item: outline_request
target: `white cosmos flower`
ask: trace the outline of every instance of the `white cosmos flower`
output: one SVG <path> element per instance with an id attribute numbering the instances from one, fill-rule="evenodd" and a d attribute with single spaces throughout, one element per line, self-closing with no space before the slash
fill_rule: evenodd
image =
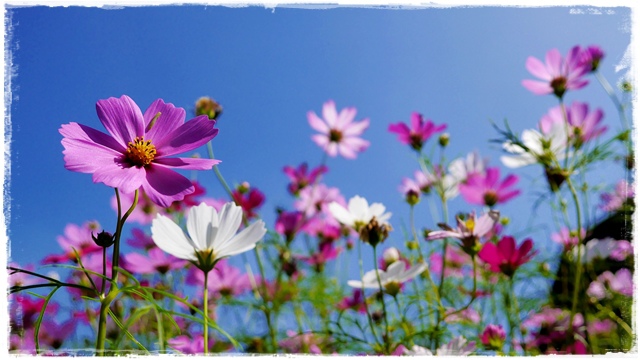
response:
<path id="1" fill-rule="evenodd" d="M 553 123 L 548 131 L 544 134 L 536 130 L 532 129 L 524 130 L 521 137 L 522 144 L 528 148 L 527 150 L 509 141 L 503 144 L 503 149 L 508 152 L 514 154 L 514 156 L 501 156 L 501 160 L 504 165 L 510 168 L 515 168 L 533 164 L 538 162 L 542 157 L 551 154 L 558 160 L 564 159 L 567 151 L 567 127 L 560 123 Z"/>
<path id="2" fill-rule="evenodd" d="M 399 290 L 399 285 L 415 277 L 424 271 L 428 266 L 424 263 L 419 264 L 406 269 L 404 261 L 397 261 L 388 266 L 386 271 L 379 269 L 377 270 L 380 278 L 380 283 L 387 291 L 393 295 Z M 352 280 L 348 281 L 348 285 L 355 288 L 369 288 L 378 289 L 380 288 L 375 270 L 371 270 L 364 274 L 362 280 Z"/>
<path id="3" fill-rule="evenodd" d="M 180 227 L 169 218 L 159 214 L 153 221 L 151 227 L 152 237 L 157 246 L 164 251 L 178 258 L 188 260 L 192 262 L 205 272 L 210 271 L 218 260 L 224 257 L 235 255 L 253 249 L 266 232 L 265 223 L 260 220 L 255 222 L 236 234 L 242 222 L 243 209 L 232 202 L 227 202 L 218 213 L 214 208 L 203 203 L 190 209 L 187 219 L 187 236 Z"/>
<path id="4" fill-rule="evenodd" d="M 458 183 L 466 181 L 469 175 L 474 174 L 484 174 L 486 166 L 488 161 L 486 159 L 482 159 L 479 154 L 475 151 L 469 153 L 465 158 L 458 158 L 454 160 L 449 164 L 448 169 L 449 174 L 455 179 Z"/>
<path id="5" fill-rule="evenodd" d="M 388 224 L 388 221 L 391 216 L 389 212 L 385 213 L 385 206 L 380 203 L 374 203 L 369 206 L 369 205 L 366 199 L 356 195 L 349 200 L 348 205 L 348 209 L 346 209 L 336 201 L 329 204 L 329 210 L 334 218 L 344 225 L 352 228 L 357 231 L 363 226 L 368 224 L 374 216 L 379 224 Z"/>
<path id="6" fill-rule="evenodd" d="M 468 342 L 463 336 L 459 336 L 454 338 L 447 344 L 442 345 L 441 347 L 437 349 L 436 354 L 438 356 L 466 356 L 472 353 L 475 349 L 475 342 Z M 415 356 L 433 356 L 433 353 L 427 348 L 422 347 L 415 344 L 410 350 L 408 349 L 404 350 L 404 355 Z"/>

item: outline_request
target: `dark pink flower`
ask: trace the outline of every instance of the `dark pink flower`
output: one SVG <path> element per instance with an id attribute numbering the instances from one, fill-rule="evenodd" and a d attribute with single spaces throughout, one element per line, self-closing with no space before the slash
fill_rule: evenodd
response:
<path id="1" fill-rule="evenodd" d="M 604 57 L 604 52 L 599 46 L 595 45 L 591 45 L 581 52 L 580 57 L 580 64 L 588 68 L 592 73 L 598 69 L 600 62 Z"/>
<path id="2" fill-rule="evenodd" d="M 354 289 L 351 297 L 345 297 L 338 303 L 337 308 L 340 310 L 352 309 L 360 313 L 366 313 L 365 297 L 364 297 L 361 289 Z"/>
<path id="3" fill-rule="evenodd" d="M 342 250 L 342 247 L 334 247 L 332 243 L 329 242 L 319 243 L 319 250 L 315 252 L 308 256 L 297 256 L 297 258 L 311 266 L 317 271 L 319 272 L 323 269 L 325 264 L 329 261 L 335 259 L 339 255 Z"/>
<path id="4" fill-rule="evenodd" d="M 340 225 L 333 217 L 327 216 L 322 216 L 320 214 L 315 216 L 308 220 L 302 230 L 306 233 L 313 236 L 317 236 L 321 242 L 332 242 L 338 239 L 343 235 L 341 230 Z"/>
<path id="5" fill-rule="evenodd" d="M 533 75 L 542 80 L 523 80 L 522 85 L 530 91 L 537 95 L 555 94 L 558 98 L 562 98 L 564 94 L 567 90 L 577 90 L 587 85 L 588 81 L 582 78 L 591 68 L 581 64 L 580 58 L 581 50 L 579 46 L 574 46 L 564 59 L 557 49 L 553 49 L 547 52 L 544 65 L 539 59 L 533 57 L 529 57 L 526 62 L 526 69 Z"/>
<path id="6" fill-rule="evenodd" d="M 359 137 L 369 125 L 368 118 L 358 122 L 353 121 L 357 112 L 356 108 L 351 107 L 342 109 L 338 115 L 334 100 L 329 100 L 323 106 L 323 114 L 324 120 L 318 117 L 314 112 L 310 111 L 307 115 L 308 121 L 312 128 L 321 133 L 312 136 L 312 140 L 324 150 L 330 157 L 335 157 L 338 153 L 348 159 L 355 159 L 358 152 L 362 152 L 368 148 L 369 142 Z"/>
<path id="7" fill-rule="evenodd" d="M 467 178 L 467 182 L 459 185 L 459 191 L 468 203 L 479 205 L 486 205 L 491 207 L 496 204 L 505 202 L 520 194 L 520 191 L 512 188 L 517 183 L 518 178 L 515 174 L 510 174 L 500 182 L 500 170 L 497 168 L 488 168 L 485 175 L 479 174 L 475 174 L 471 175 Z"/>
<path id="8" fill-rule="evenodd" d="M 123 265 L 126 270 L 134 274 L 164 274 L 171 270 L 183 268 L 187 265 L 187 261 L 182 260 L 166 253 L 156 246 L 148 251 L 148 256 L 137 253 L 128 253 L 124 255 L 124 263 Z"/>
<path id="9" fill-rule="evenodd" d="M 251 188 L 245 183 L 244 183 L 236 189 L 232 191 L 233 199 L 242 209 L 246 218 L 251 219 L 257 217 L 256 210 L 262 206 L 265 200 L 265 196 L 261 191 L 256 188 Z"/>
<path id="10" fill-rule="evenodd" d="M 128 193 L 132 193 L 137 189 L 142 188 L 153 202 L 162 207 L 169 207 L 173 201 L 181 200 L 195 189 L 190 180 L 174 171 L 172 169 L 195 170 L 208 170 L 218 163 L 218 160 L 195 158 L 173 158 L 169 157 L 200 147 L 216 136 L 218 130 L 213 128 L 215 123 L 203 115 L 185 123 L 185 110 L 159 99 L 152 103 L 143 115 L 139 108 L 131 98 L 124 95 L 120 98 L 111 98 L 98 101 L 96 106 L 99 119 L 110 135 L 108 135 L 89 127 L 73 122 L 62 126 L 59 131 L 63 136 L 65 168 L 72 171 L 93 174 L 94 183 L 100 182 Z"/>
<path id="11" fill-rule="evenodd" d="M 301 190 L 307 186 L 315 184 L 319 177 L 324 174 L 328 171 L 327 167 L 323 165 L 315 168 L 307 174 L 308 166 L 306 162 L 301 164 L 296 168 L 291 167 L 293 166 L 285 166 L 283 171 L 291 181 L 287 188 L 289 192 L 294 195 L 298 195 L 300 190 Z"/>
<path id="12" fill-rule="evenodd" d="M 294 238 L 297 233 L 305 226 L 306 222 L 306 218 L 304 213 L 299 211 L 290 212 L 286 211 L 282 211 L 278 216 L 276 221 L 275 228 L 276 232 L 285 236 L 287 242 L 291 242 Z"/>
<path id="13" fill-rule="evenodd" d="M 557 106 L 550 109 L 541 119 L 539 123 L 542 133 L 549 133 L 553 131 L 552 129 L 559 124 L 564 127 L 568 121 L 569 129 L 569 136 L 575 148 L 579 148 L 585 143 L 601 135 L 607 130 L 607 126 L 599 126 L 602 120 L 604 115 L 601 109 L 597 109 L 589 114 L 589 104 L 574 101 L 570 106 L 566 107 L 566 114 L 564 114 L 561 106 Z"/>
<path id="14" fill-rule="evenodd" d="M 59 254 L 49 255 L 42 260 L 43 264 L 53 264 L 71 261 L 76 262 L 77 260 L 76 253 L 81 257 L 92 253 L 101 252 L 102 248 L 95 243 L 92 237 L 92 233 L 99 233 L 100 225 L 95 221 L 89 221 L 80 226 L 73 224 L 68 224 L 64 230 L 64 235 L 58 236 L 57 241 L 64 252 L 63 254 Z"/>
<path id="15" fill-rule="evenodd" d="M 532 251 L 533 243 L 531 239 L 526 239 L 518 248 L 514 238 L 510 236 L 503 236 L 497 245 L 493 243 L 489 242 L 484 245 L 478 254 L 479 258 L 490 265 L 490 270 L 494 272 L 501 272 L 511 277 L 520 266 L 530 260 L 538 251 Z"/>
<path id="16" fill-rule="evenodd" d="M 484 330 L 481 336 L 481 342 L 487 349 L 492 350 L 501 350 L 504 342 L 506 338 L 506 333 L 502 326 L 500 325 L 489 324 Z"/>
<path id="17" fill-rule="evenodd" d="M 424 143 L 434 134 L 445 130 L 447 126 L 446 124 L 439 125 L 435 125 L 431 120 L 427 119 L 425 123 L 422 115 L 416 112 L 412 112 L 410 120 L 410 127 L 401 122 L 389 125 L 388 131 L 397 134 L 400 141 L 404 144 L 410 145 L 415 151 L 420 151 Z"/>
<path id="18" fill-rule="evenodd" d="M 201 334 L 194 334 L 192 339 L 186 335 L 180 335 L 173 338 L 167 340 L 167 344 L 172 348 L 184 354 L 204 354 L 204 336 Z M 209 349 L 213 346 L 215 342 L 214 338 L 210 336 L 208 342 L 209 342 L 208 347 Z"/>

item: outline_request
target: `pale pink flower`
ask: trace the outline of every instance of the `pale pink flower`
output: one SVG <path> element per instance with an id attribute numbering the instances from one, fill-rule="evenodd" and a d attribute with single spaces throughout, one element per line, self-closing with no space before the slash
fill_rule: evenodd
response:
<path id="1" fill-rule="evenodd" d="M 209 293 L 216 297 L 225 296 L 239 296 L 251 290 L 252 286 L 249 276 L 238 268 L 229 264 L 227 260 L 223 259 L 218 262 L 213 270 L 209 272 L 207 281 Z M 204 273 L 192 267 L 187 278 L 187 283 L 193 285 L 198 285 L 199 289 L 204 287 Z"/>
<path id="2" fill-rule="evenodd" d="M 565 252 L 570 250 L 580 242 L 578 236 L 577 231 L 570 231 L 566 227 L 561 229 L 558 233 L 551 234 L 551 239 L 555 242 L 563 246 L 563 249 Z M 586 230 L 581 228 L 580 233 L 583 240 L 586 235 Z"/>
<path id="3" fill-rule="evenodd" d="M 478 323 L 481 321 L 481 317 L 479 313 L 474 309 L 470 307 L 458 312 L 455 308 L 448 308 L 445 313 L 445 322 L 450 323 L 464 322 L 471 323 Z"/>
<path id="4" fill-rule="evenodd" d="M 319 245 L 319 250 L 315 252 L 308 256 L 297 256 L 297 258 L 311 266 L 317 271 L 321 271 L 326 263 L 331 260 L 335 259 L 339 255 L 342 250 L 342 247 L 334 247 L 332 243 L 328 242 L 324 242 Z"/>
<path id="5" fill-rule="evenodd" d="M 321 350 L 318 346 L 320 339 L 312 333 L 307 333 L 299 334 L 292 330 L 287 330 L 287 338 L 280 340 L 278 345 L 284 349 L 288 353 L 301 353 L 322 354 Z"/>
<path id="6" fill-rule="evenodd" d="M 151 236 L 146 234 L 143 230 L 138 228 L 134 228 L 131 232 L 133 237 L 127 240 L 127 244 L 133 247 L 138 249 L 149 250 L 156 247 L 156 245 Z"/>
<path id="7" fill-rule="evenodd" d="M 204 353 L 204 336 L 201 334 L 195 334 L 190 337 L 186 335 L 180 335 L 173 338 L 167 340 L 167 344 L 172 348 L 184 354 L 191 354 L 191 355 Z M 215 341 L 214 337 L 209 337 L 209 341 L 208 347 L 209 349 L 214 345 Z"/>
<path id="8" fill-rule="evenodd" d="M 607 130 L 607 126 L 600 125 L 604 115 L 602 109 L 597 109 L 589 114 L 589 104 L 574 101 L 571 105 L 565 108 L 566 114 L 563 111 L 561 106 L 557 106 L 550 109 L 541 119 L 539 124 L 543 133 L 550 133 L 555 124 L 561 124 L 563 127 L 568 121 L 569 131 L 569 136 L 572 140 L 573 145 L 577 148 L 581 147 L 585 143 L 601 135 Z"/>
<path id="9" fill-rule="evenodd" d="M 600 300 L 610 296 L 608 290 L 614 293 L 618 293 L 627 296 L 633 296 L 633 277 L 631 271 L 623 267 L 622 269 L 618 270 L 615 275 L 609 271 L 606 271 L 597 277 L 590 285 L 586 293 L 590 296 Z"/>
<path id="10" fill-rule="evenodd" d="M 466 275 L 469 275 L 470 271 L 469 265 L 472 264 L 471 257 L 465 253 L 458 247 L 448 246 L 446 252 L 446 258 L 445 276 L 450 277 L 461 278 Z M 435 252 L 430 255 L 429 261 L 430 271 L 434 274 L 440 274 L 442 270 L 442 254 L 438 252 Z"/>
<path id="11" fill-rule="evenodd" d="M 310 111 L 307 115 L 308 121 L 312 128 L 321 133 L 312 136 L 312 140 L 324 150 L 330 157 L 335 157 L 338 153 L 348 159 L 355 159 L 358 152 L 361 152 L 368 148 L 369 142 L 359 137 L 369 125 L 368 118 L 358 122 L 353 121 L 355 117 L 357 110 L 352 107 L 346 108 L 337 113 L 335 104 L 333 100 L 329 100 L 323 106 L 323 115 L 324 119 L 319 118 L 314 112 Z"/>
<path id="12" fill-rule="evenodd" d="M 611 193 L 604 193 L 600 196 L 602 204 L 601 203 L 600 208 L 606 211 L 616 211 L 622 208 L 628 199 L 632 199 L 635 193 L 634 189 L 634 185 L 628 183 L 624 180 L 620 180 L 615 187 L 614 191 Z"/>
<path id="13" fill-rule="evenodd" d="M 123 265 L 126 270 L 134 274 L 166 274 L 168 271 L 183 268 L 187 265 L 187 261 L 181 260 L 171 255 L 167 254 L 159 248 L 155 247 L 147 251 L 147 256 L 137 253 L 128 253 L 124 255 L 124 263 Z"/>
<path id="14" fill-rule="evenodd" d="M 465 158 L 458 158 L 454 160 L 449 164 L 448 169 L 449 174 L 459 183 L 465 183 L 470 175 L 484 175 L 488 160 L 482 159 L 476 151 L 474 151 L 469 153 Z"/>
<path id="15" fill-rule="evenodd" d="M 544 65 L 539 59 L 533 57 L 529 57 L 526 62 L 526 67 L 529 72 L 536 77 L 542 80 L 523 80 L 522 85 L 530 91 L 537 95 L 555 94 L 558 98 L 562 98 L 564 94 L 567 90 L 577 90 L 587 85 L 588 81 L 582 78 L 590 69 L 580 61 L 581 50 L 579 46 L 574 46 L 564 59 L 557 49 L 553 49 L 547 52 Z"/>
<path id="16" fill-rule="evenodd" d="M 76 251 L 79 257 L 102 251 L 102 247 L 96 245 L 92 237 L 93 232 L 99 233 L 100 225 L 95 221 L 89 221 L 80 226 L 73 224 L 68 224 L 64 230 L 64 235 L 57 237 L 57 241 L 64 252 L 63 254 L 49 255 L 43 259 L 43 264 L 60 263 L 70 261 L 77 262 Z"/>
<path id="17" fill-rule="evenodd" d="M 300 191 L 298 199 L 294 203 L 294 207 L 298 210 L 304 212 L 309 219 L 319 213 L 329 214 L 329 203 L 336 202 L 341 205 L 346 204 L 344 198 L 340 193 L 339 189 L 331 186 L 331 188 L 324 184 L 317 184 L 315 185 L 306 187 Z"/>
<path id="18" fill-rule="evenodd" d="M 435 125 L 430 119 L 424 120 L 422 114 L 416 112 L 412 112 L 410 120 L 410 127 L 402 122 L 397 122 L 399 123 L 389 125 L 388 131 L 397 134 L 400 141 L 404 144 L 410 145 L 414 150 L 419 151 L 421 150 L 424 143 L 436 133 L 446 130 L 446 124 L 439 125 Z"/>
<path id="19" fill-rule="evenodd" d="M 461 247 L 468 253 L 476 253 L 479 246 L 479 239 L 489 233 L 494 227 L 499 218 L 499 212 L 492 210 L 478 218 L 474 213 L 469 214 L 465 220 L 457 216 L 457 228 L 454 229 L 445 224 L 437 224 L 445 230 L 432 231 L 427 234 L 426 240 L 434 240 L 448 238 L 456 238 L 461 240 Z"/>

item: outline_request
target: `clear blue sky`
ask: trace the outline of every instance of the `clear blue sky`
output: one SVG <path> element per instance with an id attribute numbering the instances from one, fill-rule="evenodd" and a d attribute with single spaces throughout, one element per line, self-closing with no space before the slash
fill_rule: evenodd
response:
<path id="1" fill-rule="evenodd" d="M 570 8 L 459 8 L 406 10 L 345 8 L 322 10 L 259 7 L 229 8 L 210 6 L 169 6 L 116 9 L 31 7 L 10 9 L 11 49 L 17 75 L 12 81 L 10 211 L 9 235 L 12 260 L 23 264 L 37 262 L 47 254 L 60 251 L 55 240 L 67 223 L 80 223 L 94 219 L 111 228 L 116 220 L 108 202 L 114 190 L 92 182 L 90 175 L 65 171 L 58 129 L 62 123 L 78 122 L 104 131 L 95 113 L 96 100 L 128 94 L 144 109 L 158 97 L 190 111 L 196 98 L 209 94 L 225 106 L 213 148 L 223 162 L 220 169 L 231 184 L 247 180 L 268 195 L 261 214 L 272 228 L 275 206 L 293 208 L 281 167 L 307 161 L 317 166 L 323 153 L 309 138 L 314 133 L 305 119 L 309 109 L 319 113 L 324 102 L 333 98 L 339 107 L 356 106 L 359 118 L 369 117 L 372 123 L 364 136 L 372 145 L 356 161 L 329 158 L 326 184 L 339 187 L 347 199 L 357 194 L 385 204 L 394 214 L 391 222 L 397 230 L 408 221 L 408 209 L 397 190 L 402 178 L 411 176 L 417 167 L 413 153 L 386 130 L 390 122 L 407 121 L 412 111 L 418 111 L 437 123 L 447 123 L 452 142 L 447 152 L 450 159 L 476 149 L 505 172 L 498 158 L 502 151 L 488 140 L 498 137 L 488 120 L 501 124 L 505 117 L 516 132 L 534 127 L 542 115 L 557 102 L 553 97 L 534 96 L 520 85 L 522 79 L 531 77 L 524 66 L 528 56 L 543 58 L 548 49 L 557 48 L 564 54 L 574 45 L 600 45 L 607 54 L 600 71 L 614 84 L 622 74 L 614 71 L 630 41 L 630 9 L 612 8 L 608 15 L 570 14 Z M 514 219 L 514 230 L 528 225 L 533 197 L 526 189 L 533 179 L 543 189 L 538 166 L 517 170 L 525 194 L 501 209 Z M 618 129 L 619 120 L 613 106 L 595 80 L 585 89 L 567 94 L 566 102 L 589 100 L 592 107 L 602 107 L 609 127 Z M 198 175 L 211 197 L 225 196 L 212 173 Z M 426 203 L 418 208 L 419 225 L 434 227 Z M 459 197 L 453 203 L 453 212 L 473 210 Z M 611 184 L 623 175 L 603 170 L 600 177 Z M 401 231 L 394 232 L 388 245 L 402 246 Z M 551 246 L 540 232 L 531 235 L 540 246 Z"/>

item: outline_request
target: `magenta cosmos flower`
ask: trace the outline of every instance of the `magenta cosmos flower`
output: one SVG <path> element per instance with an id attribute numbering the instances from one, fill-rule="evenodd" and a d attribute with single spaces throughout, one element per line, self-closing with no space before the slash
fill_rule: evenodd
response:
<path id="1" fill-rule="evenodd" d="M 96 105 L 98 117 L 110 135 L 105 134 L 92 128 L 73 122 L 62 126 L 59 131 L 63 136 L 65 168 L 72 171 L 93 174 L 93 180 L 130 194 L 141 187 L 152 201 L 159 206 L 167 207 L 194 191 L 194 187 L 190 180 L 174 171 L 172 169 L 205 170 L 210 169 L 220 161 L 200 158 L 171 158 L 171 156 L 198 148 L 216 136 L 218 130 L 213 128 L 215 123 L 203 115 L 189 121 L 185 122 L 185 110 L 159 99 L 152 103 L 144 114 L 130 97 L 123 95 L 122 97 L 99 100 Z"/>
<path id="2" fill-rule="evenodd" d="M 400 122 L 389 125 L 388 131 L 397 134 L 400 142 L 411 146 L 414 150 L 419 151 L 421 150 L 424 143 L 433 135 L 438 132 L 444 131 L 446 128 L 446 124 L 439 125 L 435 125 L 432 121 L 428 119 L 424 121 L 422 114 L 416 112 L 412 112 L 410 120 L 410 128 L 407 124 Z"/>
<path id="3" fill-rule="evenodd" d="M 530 91 L 537 95 L 555 94 L 558 98 L 562 98 L 566 90 L 577 90 L 587 85 L 588 81 L 582 78 L 591 68 L 590 66 L 585 66 L 581 59 L 581 50 L 579 46 L 574 46 L 564 59 L 557 49 L 553 49 L 547 52 L 544 65 L 539 59 L 533 57 L 529 57 L 526 62 L 526 69 L 533 75 L 542 80 L 523 80 L 522 85 Z"/>
<path id="4" fill-rule="evenodd" d="M 529 261 L 538 251 L 532 251 L 533 243 L 531 239 L 526 239 L 518 248 L 514 238 L 510 236 L 505 236 L 496 244 L 489 242 L 485 244 L 478 254 L 481 260 L 490 265 L 490 270 L 497 273 L 501 272 L 510 277 L 514 274 L 518 267 Z"/>
<path id="5" fill-rule="evenodd" d="M 291 181 L 288 187 L 290 193 L 297 196 L 302 189 L 309 185 L 315 184 L 320 179 L 318 178 L 329 170 L 324 164 L 313 169 L 308 174 L 308 166 L 306 162 L 301 164 L 296 168 L 289 166 L 284 166 L 283 171 Z"/>
<path id="6" fill-rule="evenodd" d="M 499 203 L 503 203 L 520 194 L 520 191 L 512 188 L 517 182 L 519 178 L 515 175 L 511 174 L 500 182 L 500 172 L 499 168 L 488 168 L 485 174 L 474 174 L 468 177 L 467 182 L 459 185 L 459 190 L 465 200 L 471 204 L 484 205 L 491 207 Z"/>
<path id="7" fill-rule="evenodd" d="M 356 108 L 352 107 L 344 108 L 337 114 L 335 103 L 332 99 L 323 104 L 323 113 L 324 120 L 318 117 L 314 112 L 310 111 L 307 115 L 308 121 L 311 127 L 321 133 L 312 136 L 312 140 L 324 150 L 330 157 L 335 157 L 338 153 L 348 159 L 355 159 L 358 152 L 362 152 L 368 148 L 369 142 L 359 137 L 369 125 L 368 118 L 358 122 L 353 121 L 357 112 Z"/>

